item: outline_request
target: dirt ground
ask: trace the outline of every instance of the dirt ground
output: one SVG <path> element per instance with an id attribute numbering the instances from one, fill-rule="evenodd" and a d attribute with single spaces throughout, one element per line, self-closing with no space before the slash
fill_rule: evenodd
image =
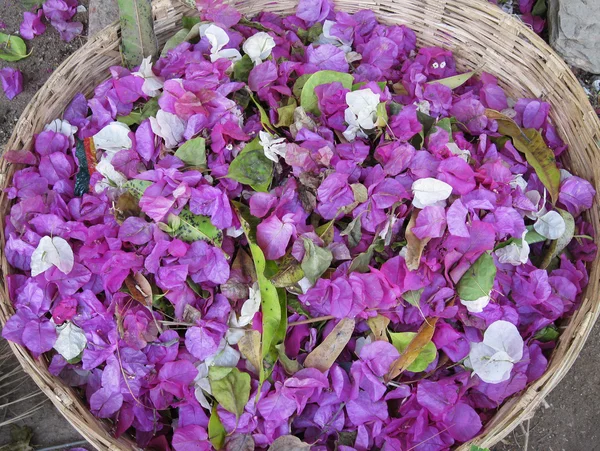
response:
<path id="1" fill-rule="evenodd" d="M 540 409 L 529 423 L 529 433 L 526 424 L 518 428 L 500 444 L 494 447 L 493 451 L 600 451 L 600 323 L 595 329 L 576 363 L 559 387 L 548 396 L 546 405 Z M 69 44 L 60 41 L 56 32 L 49 26 L 45 34 L 28 43 L 28 48 L 34 50 L 30 57 L 16 63 L 6 63 L 0 60 L 0 68 L 10 65 L 21 70 L 24 76 L 24 91 L 10 103 L 0 91 L 0 148 L 6 144 L 15 123 L 27 103 L 61 61 L 86 42 L 84 37 L 77 38 Z M 27 425 L 33 429 L 34 435 L 31 443 L 38 451 L 67 449 L 72 446 L 80 446 L 81 437 L 62 417 L 53 407 L 47 400 L 33 416 L 19 422 L 20 426 Z M 0 22 L 6 23 L 6 29 L 1 31 L 10 33 L 18 30 L 24 9 L 19 0 L 0 0 Z M 27 407 L 37 405 L 44 397 L 40 395 L 0 411 L 0 423 Z M 23 383 L 10 399 L 17 399 L 33 392 L 36 386 L 29 378 L 25 378 Z M 0 446 L 10 443 L 10 427 L 0 427 Z M 86 23 L 86 13 L 81 13 L 77 19 Z M 8 366 L 17 364 L 14 358 L 7 362 Z M 79 1 L 86 6 L 88 1 Z"/>

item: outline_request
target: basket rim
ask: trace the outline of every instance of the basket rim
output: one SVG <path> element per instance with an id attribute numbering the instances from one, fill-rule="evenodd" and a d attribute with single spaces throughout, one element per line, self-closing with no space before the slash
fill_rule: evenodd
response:
<path id="1" fill-rule="evenodd" d="M 532 417 L 536 409 L 547 395 L 560 381 L 574 363 L 600 314 L 600 299 L 590 287 L 598 287 L 600 254 L 590 266 L 590 283 L 586 289 L 580 308 L 568 320 L 568 324 L 561 336 L 544 375 L 530 384 L 522 391 L 508 399 L 476 438 L 457 449 L 467 451 L 471 444 L 486 447 L 492 446 L 507 435 L 521 422 Z M 557 86 L 562 82 L 571 103 L 578 106 L 578 116 L 584 138 L 585 148 L 574 147 L 577 152 L 589 152 L 588 158 L 600 157 L 600 122 L 585 93 L 566 63 L 537 35 L 517 19 L 484 0 L 388 0 L 398 7 L 418 3 L 431 10 L 431 26 L 443 28 L 443 13 L 464 14 L 471 23 L 474 15 L 486 20 L 482 26 L 499 29 L 506 33 L 505 39 L 521 43 L 534 54 L 538 53 L 547 59 L 548 70 L 555 76 Z M 135 443 L 127 438 L 116 439 L 111 435 L 106 421 L 95 418 L 74 391 L 60 380 L 50 375 L 44 356 L 35 360 L 23 346 L 8 342 L 11 348 L 25 370 L 75 429 L 95 447 L 100 450 L 137 450 Z M 71 70 L 79 59 L 87 57 L 90 51 L 105 51 L 111 55 L 119 40 L 119 23 L 115 22 L 97 34 L 64 61 L 32 99 L 19 119 L 6 148 L 27 148 L 31 146 L 33 134 L 40 131 L 40 126 L 31 120 L 48 90 Z M 182 3 L 173 4 L 172 0 L 154 0 L 153 5 L 157 27 L 164 27 L 163 41 L 175 32 L 185 11 L 192 10 Z M 2 274 L 0 296 L 0 325 L 4 325 L 13 312 L 6 285 L 6 277 L 10 273 L 4 252 L 5 239 L 3 226 L 0 230 L 0 261 Z M 248 15 L 266 8 L 275 12 L 288 11 L 297 3 L 292 0 L 253 6 L 242 0 L 229 1 Z M 554 95 L 555 85 L 541 88 L 532 85 L 522 87 L 534 96 L 544 98 Z M 16 167 L 1 159 L 0 182 L 6 188 Z M 596 196 L 591 214 L 591 221 L 596 231 L 600 228 L 598 214 L 600 200 Z M 4 224 L 9 201 L 3 192 L 0 198 L 0 218 Z M 344 11 L 356 7 L 345 0 L 333 0 L 337 8 Z M 600 193 L 600 175 L 593 170 L 591 182 Z M 461 69 L 475 69 L 470 61 L 461 61 L 457 56 L 457 62 Z M 554 103 L 549 100 L 553 106 L 552 119 L 568 111 L 554 111 Z M 375 11 L 379 19 L 388 13 L 388 9 Z M 365 8 L 378 5 L 366 2 L 356 6 Z M 562 138 L 574 138 L 575 129 Z M 419 41 L 433 37 L 417 34 Z M 470 35 L 464 35 L 464 42 L 468 47 Z M 434 36 L 440 42 L 444 38 Z M 447 47 L 441 42 L 435 45 Z M 500 85 L 507 80 L 500 79 Z"/>

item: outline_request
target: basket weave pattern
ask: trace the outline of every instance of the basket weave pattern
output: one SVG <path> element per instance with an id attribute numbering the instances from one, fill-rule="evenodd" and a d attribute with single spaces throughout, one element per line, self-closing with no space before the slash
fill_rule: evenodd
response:
<path id="1" fill-rule="evenodd" d="M 520 22 L 484 0 L 336 0 L 336 9 L 349 12 L 365 9 L 372 9 L 383 23 L 406 24 L 415 31 L 420 46 L 438 46 L 453 50 L 460 70 L 483 70 L 497 76 L 509 98 L 534 97 L 543 99 L 552 105 L 551 117 L 560 135 L 569 146 L 566 163 L 571 172 L 589 180 L 600 193 L 600 123 L 577 80 L 564 62 L 537 36 Z M 6 149 L 33 149 L 33 135 L 40 132 L 45 124 L 60 116 L 74 95 L 80 92 L 90 95 L 95 87 L 109 76 L 108 68 L 121 62 L 119 51 L 119 26 L 114 24 L 92 38 L 57 69 L 28 105 L 15 128 Z M 509 434 L 521 421 L 531 417 L 543 399 L 561 380 L 575 361 L 600 313 L 600 300 L 596 294 L 600 285 L 600 266 L 598 258 L 590 266 L 590 281 L 578 311 L 566 324 L 545 374 L 523 392 L 507 401 L 473 443 L 487 448 Z M 75 392 L 48 372 L 47 358 L 34 359 L 24 347 L 10 343 L 12 348 L 23 367 L 71 424 L 98 450 L 138 450 L 137 446 L 128 438 L 115 439 L 110 433 L 111 424 L 95 418 Z M 161 45 L 180 28 L 182 15 L 194 12 L 174 0 L 155 0 L 154 7 L 157 36 Z M 0 269 L 3 283 L 0 292 L 0 323 L 4 324 L 14 311 L 6 290 L 4 277 L 11 272 L 3 251 L 5 242 L 3 226 L 12 204 L 3 192 L 0 198 Z M 242 14 L 253 15 L 264 10 L 284 15 L 294 13 L 296 1 L 232 1 Z M 8 186 L 17 167 L 2 160 L 0 164 L 0 184 L 3 189 Z M 600 223 L 597 199 L 588 217 L 598 236 Z M 462 445 L 460 451 L 468 451 L 468 445 Z"/>

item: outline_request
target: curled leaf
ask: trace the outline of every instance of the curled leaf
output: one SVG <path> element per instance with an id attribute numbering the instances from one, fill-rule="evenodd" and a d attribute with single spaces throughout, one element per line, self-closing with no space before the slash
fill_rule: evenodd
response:
<path id="1" fill-rule="evenodd" d="M 549 192 L 554 204 L 558 199 L 560 184 L 560 172 L 556 164 L 556 159 L 554 153 L 546 144 L 541 134 L 536 129 L 521 129 L 512 119 L 505 115 L 494 110 L 486 109 L 486 117 L 496 120 L 498 124 L 498 133 L 511 137 L 515 148 L 525 155 L 527 161 L 534 169 L 540 180 Z"/>
<path id="2" fill-rule="evenodd" d="M 388 381 L 394 379 L 409 368 L 415 361 L 426 346 L 430 343 L 433 336 L 438 318 L 427 318 L 416 334 L 405 348 L 400 356 L 392 365 L 385 379 Z"/>
<path id="3" fill-rule="evenodd" d="M 407 245 L 406 257 L 405 258 L 407 267 L 411 272 L 419 269 L 421 257 L 425 247 L 432 238 L 419 239 L 412 231 L 412 230 L 416 223 L 416 219 L 420 211 L 421 210 L 415 209 L 412 214 L 407 226 L 405 234 Z"/>
<path id="4" fill-rule="evenodd" d="M 355 327 L 355 320 L 352 318 L 343 318 L 333 329 L 320 345 L 313 350 L 307 357 L 304 362 L 304 367 L 316 368 L 320 371 L 325 372 L 330 368 L 346 346 L 351 337 Z"/>
<path id="5" fill-rule="evenodd" d="M 430 363 L 434 361 L 437 355 L 437 351 L 434 342 L 430 341 L 422 347 L 414 361 L 405 369 L 412 372 L 422 372 L 428 367 Z M 401 353 L 405 351 L 408 346 L 415 338 L 417 334 L 413 332 L 402 332 L 400 333 L 390 333 L 392 343 Z"/>
<path id="6" fill-rule="evenodd" d="M 26 45 L 22 38 L 15 36 L 8 35 L 4 33 L 0 32 L 0 59 L 11 62 L 18 61 L 30 55 L 27 52 Z"/>

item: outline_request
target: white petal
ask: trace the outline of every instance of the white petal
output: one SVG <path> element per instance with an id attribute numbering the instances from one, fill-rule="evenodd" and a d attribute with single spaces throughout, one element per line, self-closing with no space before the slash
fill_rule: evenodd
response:
<path id="1" fill-rule="evenodd" d="M 68 274 L 72 270 L 74 263 L 74 254 L 68 242 L 62 238 L 45 236 L 40 241 L 37 247 L 32 254 L 31 259 L 31 273 L 33 277 L 44 272 L 55 265 L 62 273 Z"/>
<path id="2" fill-rule="evenodd" d="M 372 340 L 370 335 L 366 337 L 361 337 L 356 340 L 355 349 L 355 351 L 354 351 L 356 355 L 360 355 L 360 353 L 364 345 L 371 344 Z"/>
<path id="3" fill-rule="evenodd" d="M 516 174 L 513 178 L 513 180 L 509 183 L 512 188 L 516 190 L 516 187 L 520 187 L 522 191 L 522 192 L 526 192 L 527 187 L 527 183 L 521 174 Z"/>
<path id="4" fill-rule="evenodd" d="M 100 193 L 104 191 L 107 187 L 111 187 L 115 185 L 120 188 L 127 182 L 127 178 L 117 171 L 114 167 L 110 162 L 108 158 L 105 157 L 96 165 L 96 169 L 100 174 L 104 176 L 103 180 L 98 182 L 95 187 L 96 192 Z"/>
<path id="5" fill-rule="evenodd" d="M 130 149 L 132 146 L 132 141 L 129 136 L 130 129 L 126 124 L 116 121 L 108 124 L 93 137 L 94 144 L 97 149 L 105 150 L 110 160 L 118 151 L 125 149 Z"/>
<path id="6" fill-rule="evenodd" d="M 557 211 L 550 211 L 538 218 L 534 225 L 535 231 L 547 238 L 553 240 L 560 238 L 566 232 L 566 225 L 562 216 Z"/>
<path id="7" fill-rule="evenodd" d="M 240 353 L 236 350 L 227 344 L 226 344 L 222 351 L 215 355 L 211 364 L 215 366 L 230 367 L 236 367 L 240 359 Z"/>
<path id="8" fill-rule="evenodd" d="M 518 362 L 523 357 L 523 340 L 516 326 L 508 321 L 500 320 L 491 324 L 485 332 L 483 341 L 486 345 L 495 350 L 505 352 L 513 362 Z"/>
<path id="9" fill-rule="evenodd" d="M 492 384 L 500 383 L 509 379 L 511 371 L 514 365 L 510 360 L 510 357 L 504 352 L 496 352 L 484 343 L 472 343 L 469 355 L 469 363 L 473 369 L 473 373 L 478 375 L 484 382 Z"/>
<path id="10" fill-rule="evenodd" d="M 461 304 L 465 306 L 469 312 L 474 313 L 481 313 L 485 307 L 489 304 L 490 300 L 490 295 L 484 296 L 477 299 L 473 301 L 467 301 L 460 299 Z"/>
<path id="11" fill-rule="evenodd" d="M 78 356 L 83 350 L 87 344 L 87 340 L 82 329 L 70 322 L 68 322 L 62 326 L 57 328 L 59 332 L 57 339 L 54 345 L 54 349 L 67 360 L 71 360 Z"/>
<path id="12" fill-rule="evenodd" d="M 348 92 L 346 95 L 346 102 L 351 111 L 358 116 L 361 112 L 369 114 L 375 113 L 380 102 L 380 95 L 375 93 L 369 88 Z"/>
<path id="13" fill-rule="evenodd" d="M 414 195 L 413 204 L 416 208 L 423 208 L 427 206 L 435 205 L 439 202 L 448 199 L 452 192 L 452 186 L 442 181 L 432 178 L 424 178 L 415 181 L 412 185 L 412 190 Z"/>
<path id="14" fill-rule="evenodd" d="M 220 51 L 226 44 L 228 44 L 230 39 L 228 35 L 225 30 L 213 24 L 212 24 L 203 30 L 205 35 L 211 44 L 211 53 L 216 53 Z"/>
<path id="15" fill-rule="evenodd" d="M 242 57 L 240 53 L 237 49 L 224 49 L 212 54 L 211 55 L 211 62 L 214 62 L 218 60 L 223 58 L 232 60 L 233 61 L 237 61 L 241 59 Z"/>
<path id="16" fill-rule="evenodd" d="M 244 336 L 246 332 L 245 329 L 238 328 L 239 326 L 237 327 L 230 327 L 226 333 L 225 337 L 228 344 L 230 345 L 234 345 L 238 343 L 240 339 Z M 233 320 L 232 323 L 236 323 Z"/>
<path id="17" fill-rule="evenodd" d="M 276 45 L 274 40 L 267 32 L 258 32 L 246 40 L 243 45 L 243 50 L 257 66 L 259 64 L 271 55 L 272 50 Z"/>
<path id="18" fill-rule="evenodd" d="M 419 102 L 414 102 L 414 105 L 418 106 L 417 107 L 417 111 L 418 111 L 424 114 L 429 115 L 430 113 L 431 106 L 430 102 L 426 100 L 423 100 Z"/>
<path id="19" fill-rule="evenodd" d="M 499 262 L 503 264 L 510 264 L 516 266 L 527 263 L 529 255 L 530 249 L 529 245 L 523 238 L 521 245 L 514 243 L 499 249 L 495 253 L 498 258 Z"/>
<path id="20" fill-rule="evenodd" d="M 57 252 L 54 246 L 53 246 L 51 237 L 45 235 L 40 241 L 37 248 L 34 251 L 31 256 L 31 272 L 32 278 L 44 272 L 54 265 L 49 261 L 48 256 L 50 253 Z"/>
<path id="21" fill-rule="evenodd" d="M 308 278 L 304 277 L 299 281 L 298 282 L 297 281 L 298 285 L 304 294 L 314 285 L 312 283 Z"/>
<path id="22" fill-rule="evenodd" d="M 572 177 L 574 175 L 565 169 L 560 169 L 560 180 L 561 182 L 568 178 Z"/>
<path id="23" fill-rule="evenodd" d="M 202 407 L 208 410 L 211 410 L 211 405 L 205 395 L 203 390 L 201 388 L 197 387 L 195 390 L 195 397 Z"/>
<path id="24" fill-rule="evenodd" d="M 70 273 L 73 268 L 74 264 L 74 255 L 72 249 L 67 241 L 60 237 L 52 237 L 52 243 L 57 251 L 56 256 L 51 258 L 56 258 L 56 260 L 52 262 L 59 270 L 65 274 Z"/>
<path id="25" fill-rule="evenodd" d="M 159 110 L 156 115 L 156 118 L 150 117 L 152 131 L 165 140 L 165 146 L 170 149 L 175 147 L 182 141 L 185 128 L 185 123 L 176 115 L 163 110 Z"/>
<path id="26" fill-rule="evenodd" d="M 46 131 L 52 131 L 56 133 L 60 133 L 72 138 L 79 128 L 70 124 L 67 120 L 56 119 L 45 126 L 44 129 Z"/>

